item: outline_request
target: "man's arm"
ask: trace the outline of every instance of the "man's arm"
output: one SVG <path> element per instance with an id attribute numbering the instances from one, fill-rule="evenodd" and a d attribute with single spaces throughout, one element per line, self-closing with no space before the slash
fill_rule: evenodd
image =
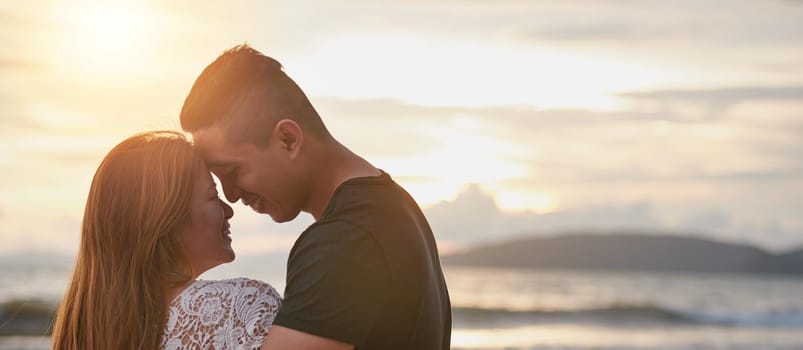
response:
<path id="1" fill-rule="evenodd" d="M 284 327 L 277 325 L 273 325 L 264 342 L 260 350 L 324 350 L 354 350 L 353 345 L 322 337 Z"/>

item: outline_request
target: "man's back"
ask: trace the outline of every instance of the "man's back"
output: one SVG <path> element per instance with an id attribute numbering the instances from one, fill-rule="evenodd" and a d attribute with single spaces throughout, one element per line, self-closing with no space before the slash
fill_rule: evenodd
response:
<path id="1" fill-rule="evenodd" d="M 284 304 L 277 317 L 276 324 L 354 345 L 358 349 L 449 349 L 451 322 L 450 302 L 433 235 L 429 226 L 419 208 L 404 190 L 385 173 L 380 176 L 350 179 L 337 188 L 323 216 L 299 238 L 291 253 L 288 265 L 288 277 Z"/>

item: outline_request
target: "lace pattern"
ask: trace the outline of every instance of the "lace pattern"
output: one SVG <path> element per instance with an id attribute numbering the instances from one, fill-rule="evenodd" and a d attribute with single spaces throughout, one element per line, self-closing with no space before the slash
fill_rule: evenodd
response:
<path id="1" fill-rule="evenodd" d="M 259 349 L 271 326 L 281 304 L 281 297 L 274 288 L 264 282 L 243 278 L 216 281 L 197 280 L 170 303 L 168 317 L 162 340 L 162 349 L 169 350 L 187 349 L 246 350 Z"/>

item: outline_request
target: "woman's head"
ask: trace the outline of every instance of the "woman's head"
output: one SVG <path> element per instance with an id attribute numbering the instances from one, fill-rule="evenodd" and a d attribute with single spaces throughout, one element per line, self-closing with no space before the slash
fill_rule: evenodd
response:
<path id="1" fill-rule="evenodd" d="M 181 133 L 170 131 L 156 131 L 134 135 L 114 147 L 103 160 L 97 170 L 91 185 L 84 214 L 79 251 L 73 278 L 60 309 L 54 332 L 54 349 L 124 349 L 156 348 L 164 325 L 167 289 L 185 283 L 207 269 L 235 258 L 227 234 L 231 208 L 213 196 L 214 184 L 208 171 L 188 140 Z"/>
<path id="2" fill-rule="evenodd" d="M 178 276 L 183 279 L 196 276 L 215 265 L 233 260 L 234 256 L 228 236 L 224 234 L 228 227 L 227 219 L 231 217 L 231 208 L 219 200 L 211 175 L 190 143 L 182 134 L 172 131 L 157 131 L 138 134 L 122 142 L 111 150 L 99 167 L 92 184 L 85 212 L 83 237 L 87 242 L 82 248 L 89 250 L 99 248 L 96 254 L 110 261 L 123 257 L 115 262 L 122 264 L 139 262 L 152 273 L 164 274 L 165 280 L 172 280 Z"/>

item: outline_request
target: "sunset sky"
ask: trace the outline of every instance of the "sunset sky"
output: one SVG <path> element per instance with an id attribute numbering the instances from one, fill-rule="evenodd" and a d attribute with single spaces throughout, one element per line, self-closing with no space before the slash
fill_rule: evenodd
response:
<path id="1" fill-rule="evenodd" d="M 616 229 L 684 232 L 728 241 L 753 243 L 776 251 L 803 247 L 803 1 L 782 0 L 639 1 L 411 0 L 227 1 L 130 1 L 7 1 L 0 6 L 0 254 L 35 251 L 75 254 L 81 217 L 92 175 L 107 151 L 130 134 L 151 129 L 179 129 L 178 114 L 186 94 L 200 71 L 227 48 L 245 42 L 280 61 L 311 99 L 333 134 L 343 143 L 389 173 L 423 205 L 444 251 L 525 234 L 545 234 L 574 230 L 608 231 Z M 235 250 L 249 254 L 287 251 L 299 232 L 312 221 L 308 214 L 293 223 L 278 225 L 237 203 L 232 227 Z"/>

